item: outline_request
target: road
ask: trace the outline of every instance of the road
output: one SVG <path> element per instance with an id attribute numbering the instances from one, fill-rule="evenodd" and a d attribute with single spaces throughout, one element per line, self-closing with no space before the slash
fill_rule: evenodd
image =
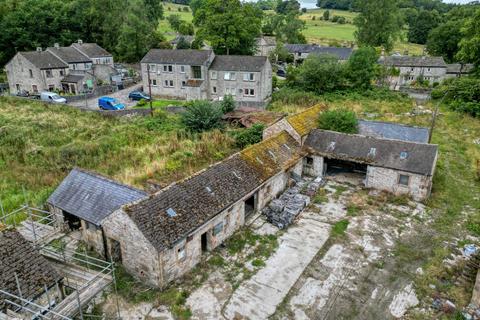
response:
<path id="1" fill-rule="evenodd" d="M 137 101 L 130 101 L 128 98 L 128 94 L 133 91 L 139 90 L 142 84 L 138 84 L 110 94 L 107 96 L 115 98 L 121 103 L 125 105 L 127 109 L 132 107 L 136 105 Z M 75 107 L 93 110 L 98 110 L 98 97 L 94 98 L 88 99 L 85 104 L 85 100 L 82 100 L 69 103 L 68 104 Z"/>

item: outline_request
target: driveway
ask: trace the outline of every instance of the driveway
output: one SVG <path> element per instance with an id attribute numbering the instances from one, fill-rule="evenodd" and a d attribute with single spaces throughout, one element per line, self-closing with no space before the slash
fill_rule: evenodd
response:
<path id="1" fill-rule="evenodd" d="M 137 101 L 130 101 L 128 98 L 128 94 L 133 91 L 139 90 L 143 84 L 136 84 L 138 85 L 131 86 L 122 90 L 109 94 L 107 95 L 110 97 L 116 98 L 119 102 L 125 105 L 127 109 L 132 107 L 136 105 Z M 95 98 L 87 99 L 87 101 L 81 100 L 69 103 L 68 104 L 75 107 L 86 109 L 94 110 L 98 110 L 98 97 Z"/>

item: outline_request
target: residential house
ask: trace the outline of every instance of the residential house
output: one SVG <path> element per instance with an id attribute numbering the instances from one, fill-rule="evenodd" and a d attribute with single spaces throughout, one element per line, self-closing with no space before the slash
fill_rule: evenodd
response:
<path id="1" fill-rule="evenodd" d="M 114 68 L 114 63 L 113 56 L 106 50 L 95 43 L 85 43 L 81 40 L 78 40 L 78 42 L 71 45 L 71 47 L 75 49 L 79 52 L 87 57 L 92 61 L 93 65 L 108 65 Z"/>
<path id="2" fill-rule="evenodd" d="M 150 83 L 152 95 L 170 98 L 193 100 L 199 99 L 220 100 L 227 94 L 232 95 L 238 104 L 260 107 L 265 106 L 271 96 L 271 65 L 266 57 L 238 56 L 217 56 L 210 50 L 179 50 L 151 49 L 141 61 L 143 85 L 146 91 Z"/>
<path id="3" fill-rule="evenodd" d="M 31 243 L 24 239 L 20 233 L 13 229 L 4 229 L 0 231 L 0 319 L 34 319 L 34 313 L 41 313 L 49 309 L 63 298 L 62 283 L 63 279 L 51 264 L 35 249 Z M 33 312 L 26 315 L 22 306 L 25 306 Z"/>
<path id="4" fill-rule="evenodd" d="M 349 58 L 353 52 L 353 48 L 341 47 L 327 47 L 321 46 L 314 44 L 284 44 L 287 51 L 293 55 L 294 61 L 296 63 L 300 63 L 304 60 L 311 54 L 326 54 L 336 56 L 340 62 L 343 62 L 349 59 Z"/>
<path id="5" fill-rule="evenodd" d="M 62 90 L 62 79 L 68 74 L 69 68 L 68 64 L 60 59 L 49 51 L 43 51 L 38 47 L 36 51 L 24 52 L 19 52 L 5 65 L 9 85 L 10 93 L 15 94 L 23 91 L 27 91 L 31 93 L 38 93 L 44 91 Z"/>
<path id="6" fill-rule="evenodd" d="M 256 49 L 257 47 L 256 54 L 254 55 L 260 56 L 264 56 L 269 57 L 270 53 L 275 50 L 277 43 L 276 38 L 273 36 L 263 36 L 255 39 L 256 43 Z"/>
<path id="7" fill-rule="evenodd" d="M 55 214 L 55 218 L 58 226 L 65 230 L 81 230 L 82 239 L 88 246 L 96 251 L 101 255 L 105 255 L 105 236 L 102 225 L 103 220 L 123 205 L 146 197 L 147 193 L 138 189 L 124 185 L 95 173 L 76 168 L 69 173 L 47 200 L 47 204 L 51 212 Z"/>

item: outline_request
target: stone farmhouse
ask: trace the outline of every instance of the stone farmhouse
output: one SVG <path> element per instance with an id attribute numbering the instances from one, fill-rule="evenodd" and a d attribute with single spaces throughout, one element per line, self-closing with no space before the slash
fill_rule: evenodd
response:
<path id="1" fill-rule="evenodd" d="M 296 63 L 300 63 L 304 60 L 311 54 L 319 54 L 317 55 L 325 54 L 332 55 L 337 57 L 339 61 L 343 62 L 349 59 L 349 58 L 353 52 L 353 48 L 339 47 L 327 47 L 319 46 L 315 44 L 284 44 L 287 51 L 293 55 L 294 61 Z"/>
<path id="2" fill-rule="evenodd" d="M 379 60 L 379 63 L 389 68 L 394 68 L 398 71 L 398 75 L 392 76 L 389 80 L 391 87 L 398 90 L 401 87 L 410 85 L 421 78 L 427 80 L 431 83 L 439 83 L 446 79 L 466 75 L 473 69 L 473 66 L 469 64 L 464 65 L 458 64 L 446 64 L 443 57 L 419 56 L 403 56 L 399 55 L 387 56 L 382 55 Z"/>
<path id="3" fill-rule="evenodd" d="M 255 39 L 256 43 L 257 50 L 255 55 L 260 56 L 266 56 L 268 57 L 273 50 L 275 50 L 277 42 L 276 43 L 276 38 L 272 36 L 263 36 Z"/>
<path id="4" fill-rule="evenodd" d="M 210 50 L 179 50 L 151 49 L 141 61 L 143 85 L 146 91 L 150 82 L 152 95 L 178 99 L 195 100 L 199 99 L 220 100 L 226 95 L 232 95 L 238 104 L 259 107 L 264 107 L 271 97 L 272 89 L 272 68 L 266 56 L 217 56 Z"/>
<path id="5" fill-rule="evenodd" d="M 63 218 L 73 215 L 90 223 L 81 225 L 83 230 L 93 224 L 96 231 L 100 225 L 102 236 L 89 237 L 91 246 L 107 252 L 109 257 L 123 264 L 125 268 L 137 278 L 153 286 L 162 287 L 191 270 L 201 259 L 203 253 L 214 249 L 243 225 L 253 213 L 263 209 L 293 183 L 295 177 L 335 175 L 339 172 L 360 176 L 365 187 L 382 190 L 399 195 L 408 195 L 417 200 L 423 200 L 429 197 L 438 153 L 437 145 L 428 144 L 428 129 L 384 122 L 360 121 L 358 134 L 353 135 L 315 129 L 317 116 L 327 107 L 318 105 L 301 113 L 284 118 L 266 129 L 263 141 L 246 149 L 187 178 L 148 196 L 140 192 L 133 192 L 138 199 L 129 201 L 125 198 L 104 210 L 102 202 L 119 192 L 102 187 L 95 189 L 96 181 L 79 185 L 69 176 L 48 200 L 53 209 L 61 207 Z M 60 203 L 62 199 L 72 205 L 68 208 Z M 80 208 L 84 202 L 86 209 Z M 77 198 L 74 202 L 67 199 Z"/>
<path id="6" fill-rule="evenodd" d="M 73 94 L 82 93 L 86 88 L 91 89 L 96 82 L 109 82 L 112 75 L 116 74 L 113 64 L 113 56 L 95 43 L 83 43 L 80 39 L 78 43 L 74 43 L 69 47 L 61 47 L 57 44 L 44 50 L 38 47 L 36 51 L 22 52 L 17 53 L 6 65 L 7 76 L 11 94 L 16 94 L 23 90 L 32 93 L 38 93 L 44 91 L 53 91 L 57 90 Z"/>
<path id="7" fill-rule="evenodd" d="M 5 291 L 7 294 L 0 292 L 0 318 L 15 319 L 31 319 L 31 314 L 24 314 L 24 311 L 20 311 L 23 302 L 11 295 L 25 299 L 40 306 L 45 306 L 46 311 L 48 308 L 48 302 L 53 303 L 61 301 L 63 297 L 63 291 L 62 278 L 46 259 L 16 230 L 5 229 L 0 231 L 0 290 Z M 43 311 L 39 309 L 32 311 Z M 32 305 L 28 308 L 34 308 Z"/>

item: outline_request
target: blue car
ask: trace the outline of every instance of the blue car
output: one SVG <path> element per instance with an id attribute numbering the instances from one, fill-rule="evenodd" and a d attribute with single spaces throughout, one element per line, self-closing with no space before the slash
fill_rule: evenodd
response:
<path id="1" fill-rule="evenodd" d="M 118 102 L 119 101 L 115 99 L 110 97 L 100 97 L 98 101 L 99 107 L 100 109 L 105 110 L 121 110 L 125 109 L 125 105 L 122 104 Z"/>
<path id="2" fill-rule="evenodd" d="M 150 97 L 146 94 L 140 91 L 132 91 L 134 92 L 130 92 L 129 97 L 128 95 L 129 99 L 136 101 L 139 101 L 143 99 L 143 100 L 148 101 L 150 100 Z"/>

